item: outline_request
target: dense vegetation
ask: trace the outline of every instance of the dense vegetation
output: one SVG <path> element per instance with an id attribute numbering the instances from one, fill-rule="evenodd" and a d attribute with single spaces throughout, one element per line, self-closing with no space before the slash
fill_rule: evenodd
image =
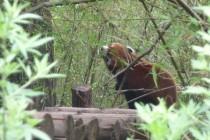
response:
<path id="1" fill-rule="evenodd" d="M 185 140 L 192 139 L 201 140 L 205 139 L 208 140 L 210 137 L 209 129 L 210 115 L 209 109 L 210 101 L 209 87 L 210 79 L 206 74 L 205 76 L 194 76 L 199 80 L 200 84 L 188 86 L 182 92 L 183 95 L 189 94 L 191 96 L 201 97 L 198 102 L 192 99 L 195 98 L 189 98 L 189 102 L 186 102 L 186 100 L 179 100 L 180 107 L 171 106 L 169 109 L 167 109 L 163 100 L 161 100 L 159 105 L 155 106 L 143 105 L 136 103 L 137 110 L 139 118 L 144 121 L 137 124 L 139 129 L 146 132 L 147 137 L 153 140 L 174 140 L 187 139 Z M 193 69 L 200 73 L 208 74 L 210 70 L 209 65 L 209 59 L 210 51 L 209 53 L 210 45 L 210 32 L 199 31 L 197 36 L 202 37 L 199 39 L 205 42 L 203 46 L 195 45 L 191 47 L 197 54 L 195 58 L 192 59 L 191 63 Z M 196 9 L 202 11 L 210 18 L 210 7 L 197 7 Z"/>
<path id="2" fill-rule="evenodd" d="M 50 70 L 56 65 L 56 62 L 48 64 L 48 54 L 42 55 L 38 48 L 49 41 L 53 41 L 51 37 L 42 38 L 40 34 L 32 36 L 23 29 L 22 25 L 29 24 L 31 19 L 41 19 L 41 17 L 37 15 L 25 13 L 21 15 L 21 11 L 27 6 L 25 5 L 19 5 L 17 2 L 11 3 L 9 1 L 5 0 L 3 4 L 3 9 L 0 10 L 0 68 L 0 99 L 1 103 L 0 114 L 0 140 L 10 140 L 14 139 L 17 140 L 38 138 L 47 140 L 51 139 L 46 134 L 34 127 L 40 122 L 31 116 L 36 112 L 32 111 L 26 111 L 26 109 L 32 102 L 31 98 L 38 96 L 43 95 L 43 92 L 33 90 L 28 87 L 36 81 L 42 79 L 48 78 L 59 77 L 63 75 L 53 73 L 49 74 Z M 26 76 L 22 85 L 19 81 L 15 81 L 10 77 L 17 73 L 21 73 Z M 29 64 L 29 58 L 31 59 Z"/>
<path id="3" fill-rule="evenodd" d="M 181 88 L 185 85 L 197 83 L 197 79 L 192 77 L 197 73 L 191 69 L 190 61 L 193 54 L 191 47 L 190 49 L 191 44 L 199 44 L 200 42 L 195 35 L 197 29 L 201 28 L 196 19 L 192 17 L 180 6 L 165 0 L 157 1 L 145 1 L 132 0 L 108 0 L 96 2 L 79 4 L 52 8 L 51 7 L 53 28 L 53 34 L 55 37 L 55 57 L 60 60 L 60 65 L 57 70 L 60 72 L 67 74 L 66 79 L 61 79 L 57 84 L 59 88 L 56 88 L 57 100 L 67 105 L 71 105 L 71 95 L 70 90 L 73 85 L 80 84 L 90 84 L 93 89 L 95 107 L 110 107 L 111 103 L 114 99 L 114 81 L 108 81 L 111 76 L 109 72 L 106 69 L 99 52 L 100 47 L 111 42 L 120 42 L 134 47 L 140 56 L 142 54 L 151 47 L 155 46 L 152 52 L 146 56 L 149 60 L 166 69 L 172 73 L 178 84 Z M 156 39 L 158 38 L 158 30 L 162 31 L 167 24 L 171 24 L 170 28 L 165 33 L 162 40 L 157 43 Z M 208 2 L 189 1 L 189 6 L 195 6 L 199 4 L 205 4 Z M 118 106 L 123 103 L 123 99 L 118 101 Z M 152 18 L 157 28 L 151 20 Z M 108 86 L 103 86 L 108 82 Z M 174 65 L 173 60 L 175 61 L 176 66 Z"/>
<path id="4" fill-rule="evenodd" d="M 4 140 L 14 138 L 18 135 L 21 139 L 35 135 L 40 135 L 44 140 L 49 138 L 32 127 L 39 122 L 31 119 L 31 112 L 24 111 L 31 100 L 27 96 L 36 96 L 41 93 L 24 89 L 29 86 L 37 90 L 41 90 L 48 93 L 38 101 L 42 107 L 46 105 L 51 106 L 71 106 L 71 88 L 75 85 L 91 85 L 93 94 L 93 102 L 95 107 L 127 107 L 124 97 L 116 98 L 114 86 L 114 79 L 110 80 L 112 76 L 106 69 L 100 53 L 100 47 L 111 42 L 119 42 L 131 46 L 136 49 L 138 54 L 140 55 L 151 49 L 151 50 L 145 57 L 155 64 L 168 70 L 173 75 L 178 87 L 179 91 L 186 91 L 179 96 L 180 101 L 168 110 L 165 107 L 163 101 L 158 107 L 153 107 L 137 105 L 138 111 L 140 117 L 144 116 L 150 120 L 143 119 L 144 123 L 138 125 L 140 129 L 148 132 L 152 139 L 160 139 L 177 140 L 182 138 L 187 139 L 195 138 L 200 140 L 205 139 L 209 139 L 209 94 L 209 62 L 209 43 L 209 34 L 207 34 L 209 26 L 208 17 L 194 7 L 210 4 L 209 0 L 189 0 L 185 1 L 181 0 L 152 0 L 148 1 L 140 0 L 110 0 L 70 1 L 66 0 L 61 2 L 51 1 L 45 3 L 39 0 L 31 0 L 30 8 L 21 7 L 15 6 L 13 7 L 5 0 L 5 5 L 0 4 L 0 8 L 4 8 L 0 12 L 0 65 L 2 69 L 0 71 L 0 83 L 1 100 L 2 106 L 0 110 L 1 115 L 0 120 L 0 138 Z M 34 22 L 30 25 L 24 25 L 32 18 L 38 18 L 38 16 L 27 14 L 21 17 L 20 12 L 24 8 L 24 12 L 33 12 L 38 13 L 43 16 L 44 20 Z M 55 73 L 61 73 L 66 74 L 66 78 L 34 82 L 39 79 L 55 77 L 60 75 L 48 75 L 50 68 Z M 54 37 L 54 42 L 46 43 L 50 40 L 49 38 L 41 39 L 40 36 L 31 36 L 41 32 Z M 50 65 L 47 64 L 48 58 L 51 63 L 56 59 L 60 62 L 53 70 L 54 63 Z M 47 43 L 43 49 L 36 49 L 42 44 Z M 209 9 L 203 8 L 206 14 L 209 15 Z M 21 127 L 26 128 L 19 132 L 16 128 Z M 43 57 L 40 52 L 50 54 Z M 190 85 L 194 85 L 186 90 L 182 90 Z M 19 109 L 13 110 L 18 103 Z M 202 31 L 198 37 L 197 33 L 198 30 Z M 196 59 L 191 62 L 192 58 L 198 58 Z M 192 96 L 193 92 L 197 96 Z M 198 45 L 193 48 L 192 45 Z M 116 99 L 117 103 L 113 104 Z M 161 116 L 162 121 L 159 121 Z M 22 133 L 26 135 L 19 135 Z M 29 33 L 25 32 L 26 29 Z"/>

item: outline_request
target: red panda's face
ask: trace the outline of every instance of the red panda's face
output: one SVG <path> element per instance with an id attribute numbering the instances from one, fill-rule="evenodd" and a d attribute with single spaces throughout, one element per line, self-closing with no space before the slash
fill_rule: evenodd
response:
<path id="1" fill-rule="evenodd" d="M 123 44 L 117 43 L 113 43 L 107 46 L 104 46 L 102 47 L 103 55 L 104 60 L 109 70 L 113 72 L 114 73 L 118 70 L 123 68 L 133 60 L 133 54 L 135 53 L 134 49 L 130 48 L 132 47 L 121 45 Z"/>

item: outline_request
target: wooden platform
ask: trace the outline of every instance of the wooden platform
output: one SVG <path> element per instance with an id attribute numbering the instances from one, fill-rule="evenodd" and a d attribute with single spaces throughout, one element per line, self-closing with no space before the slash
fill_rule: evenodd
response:
<path id="1" fill-rule="evenodd" d="M 47 133 L 52 139 L 61 140 L 125 140 L 132 132 L 131 130 L 135 131 L 132 124 L 136 122 L 137 117 L 136 116 L 136 111 L 128 109 L 119 109 L 115 108 L 109 109 L 87 108 L 67 107 L 46 107 L 44 111 L 38 112 L 33 116 L 36 118 L 43 119 L 42 123 L 38 127 Z M 138 137 L 142 139 L 146 139 L 143 135 Z"/>

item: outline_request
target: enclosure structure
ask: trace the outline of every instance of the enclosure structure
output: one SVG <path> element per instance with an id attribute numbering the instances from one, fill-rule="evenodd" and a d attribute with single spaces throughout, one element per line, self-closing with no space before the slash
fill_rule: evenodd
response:
<path id="1" fill-rule="evenodd" d="M 134 131 L 135 131 L 132 124 L 136 122 L 136 111 L 128 109 L 119 109 L 115 108 L 111 109 L 86 108 L 68 107 L 46 107 L 44 111 L 36 113 L 35 117 L 43 120 L 38 127 L 42 130 L 46 132 L 52 139 L 59 140 L 125 140 L 130 135 L 135 134 Z M 143 135 L 138 135 L 137 138 L 145 139 Z"/>

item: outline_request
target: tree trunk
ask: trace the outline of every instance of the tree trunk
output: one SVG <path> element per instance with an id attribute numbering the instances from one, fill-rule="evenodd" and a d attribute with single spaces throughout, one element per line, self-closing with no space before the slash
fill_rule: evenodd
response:
<path id="1" fill-rule="evenodd" d="M 43 8 L 36 11 L 43 19 L 42 21 L 36 21 L 34 25 L 30 26 L 30 31 L 34 31 L 34 33 L 38 26 L 39 32 L 44 33 L 43 35 L 46 36 L 51 36 L 52 34 L 52 21 L 51 23 L 52 16 L 50 10 L 46 8 Z M 56 82 L 52 79 L 47 79 L 40 83 L 43 90 L 46 94 L 44 98 L 38 99 L 37 104 L 39 104 L 39 106 L 37 109 L 43 108 L 45 106 L 55 106 L 56 104 L 56 95 L 54 91 L 55 83 Z M 54 43 L 52 42 L 50 42 L 48 43 L 40 49 L 41 52 L 45 54 L 48 53 L 49 57 L 48 59 L 50 63 L 54 61 L 54 46 L 53 48 Z M 33 7 L 44 1 L 42 0 L 31 0 L 31 3 L 32 7 Z M 55 70 L 53 69 L 50 71 L 52 72 Z M 39 101 L 42 100 L 43 102 Z M 49 0 L 44 0 L 47 1 Z M 41 107 L 40 105 L 41 103 Z"/>

